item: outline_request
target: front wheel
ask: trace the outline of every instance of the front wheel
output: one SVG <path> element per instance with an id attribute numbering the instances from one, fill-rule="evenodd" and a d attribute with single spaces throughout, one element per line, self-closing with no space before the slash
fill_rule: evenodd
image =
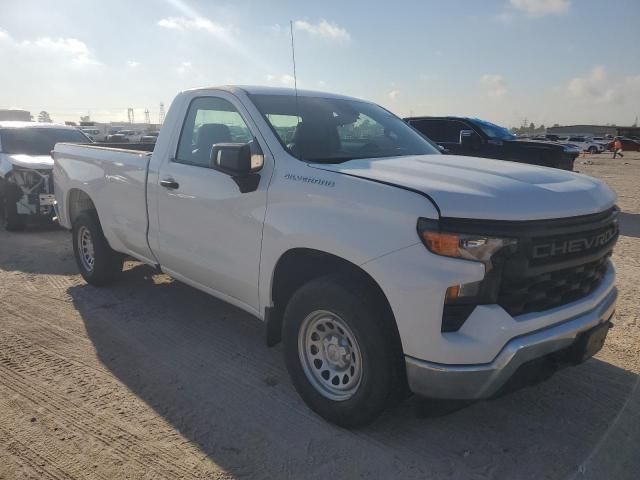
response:
<path id="1" fill-rule="evenodd" d="M 98 286 L 105 285 L 114 282 L 122 271 L 124 257 L 110 247 L 103 233 L 96 214 L 88 211 L 80 214 L 73 224 L 73 246 L 76 263 L 83 278 L 90 284 Z"/>
<path id="2" fill-rule="evenodd" d="M 401 351 L 394 344 L 386 311 L 371 290 L 363 286 L 363 281 L 337 275 L 333 275 L 310 281 L 302 286 L 293 296 L 285 309 L 283 331 L 284 351 L 286 364 L 296 390 L 311 409 L 327 420 L 343 427 L 358 427 L 370 422 L 395 400 L 401 398 L 399 394 L 403 388 L 401 371 L 402 365 Z"/>

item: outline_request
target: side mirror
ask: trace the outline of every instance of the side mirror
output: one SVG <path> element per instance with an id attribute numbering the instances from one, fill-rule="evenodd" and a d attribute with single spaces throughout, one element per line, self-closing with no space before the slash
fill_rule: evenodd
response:
<path id="1" fill-rule="evenodd" d="M 253 192 L 258 188 L 260 180 L 260 175 L 255 172 L 261 170 L 264 164 L 264 156 L 255 138 L 252 142 L 246 143 L 221 143 L 212 145 L 210 160 L 210 168 L 229 174 L 238 186 L 241 193 Z"/>
<path id="2" fill-rule="evenodd" d="M 233 176 L 242 177 L 247 176 L 258 171 L 263 167 L 264 161 L 264 157 L 256 141 L 248 143 L 225 143 L 213 144 L 210 159 L 210 168 L 216 169 Z"/>
<path id="3" fill-rule="evenodd" d="M 460 130 L 460 142 L 461 146 L 471 149 L 476 149 L 480 147 L 481 141 L 480 137 L 472 130 Z"/>

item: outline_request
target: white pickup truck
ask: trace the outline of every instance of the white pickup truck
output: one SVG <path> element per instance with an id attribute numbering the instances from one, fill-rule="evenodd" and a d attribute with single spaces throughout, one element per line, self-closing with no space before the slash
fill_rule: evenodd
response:
<path id="1" fill-rule="evenodd" d="M 99 286 L 117 278 L 125 256 L 131 256 L 186 283 L 240 307 L 264 321 L 269 345 L 283 341 L 285 361 L 297 391 L 313 410 L 330 421 L 349 427 L 365 424 L 410 390 L 425 397 L 470 400 L 490 397 L 537 380 L 561 366 L 580 363 L 602 348 L 614 311 L 617 292 L 610 257 L 619 232 L 614 193 L 600 181 L 581 174 L 511 162 L 441 154 L 429 141 L 395 115 L 372 103 L 334 94 L 256 87 L 221 87 L 184 91 L 174 100 L 156 144 L 118 148 L 57 144 L 54 153 L 56 208 L 60 224 L 71 230 L 78 267 L 86 281 Z"/>

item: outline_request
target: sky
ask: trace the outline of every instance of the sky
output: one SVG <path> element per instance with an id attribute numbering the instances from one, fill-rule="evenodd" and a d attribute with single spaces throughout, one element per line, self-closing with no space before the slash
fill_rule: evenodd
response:
<path id="1" fill-rule="evenodd" d="M 554 124 L 586 123 L 631 125 L 640 113 L 640 0 L 398 0 L 390 1 L 300 0 L 135 0 L 0 0 L 0 108 L 25 108 L 33 114 L 47 110 L 54 121 L 77 120 L 88 113 L 95 121 L 126 120 L 128 108 L 134 108 L 136 122 L 144 120 L 144 109 L 149 109 L 152 122 L 157 121 L 160 101 L 168 108 L 175 94 L 183 89 L 224 84 L 293 86 L 293 74 L 289 22 L 293 21 L 298 87 L 350 95 L 380 103 L 399 115 L 453 115 L 476 116 L 510 127 L 527 122 Z"/>

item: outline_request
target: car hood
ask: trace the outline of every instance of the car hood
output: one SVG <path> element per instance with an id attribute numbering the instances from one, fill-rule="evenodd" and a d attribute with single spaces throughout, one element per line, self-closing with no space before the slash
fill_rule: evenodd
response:
<path id="1" fill-rule="evenodd" d="M 448 155 L 423 155 L 401 157 L 353 160 L 338 164 L 310 164 L 311 167 L 393 185 L 423 193 L 432 199 L 443 217 L 501 220 L 532 220 L 569 217 L 597 213 L 612 207 L 616 200 L 615 193 L 601 181 L 588 176 L 567 171 L 512 162 L 480 158 Z"/>
<path id="2" fill-rule="evenodd" d="M 33 169 L 52 169 L 54 164 L 53 160 L 50 155 L 37 155 L 15 154 L 4 154 L 5 159 L 14 166 Z"/>

